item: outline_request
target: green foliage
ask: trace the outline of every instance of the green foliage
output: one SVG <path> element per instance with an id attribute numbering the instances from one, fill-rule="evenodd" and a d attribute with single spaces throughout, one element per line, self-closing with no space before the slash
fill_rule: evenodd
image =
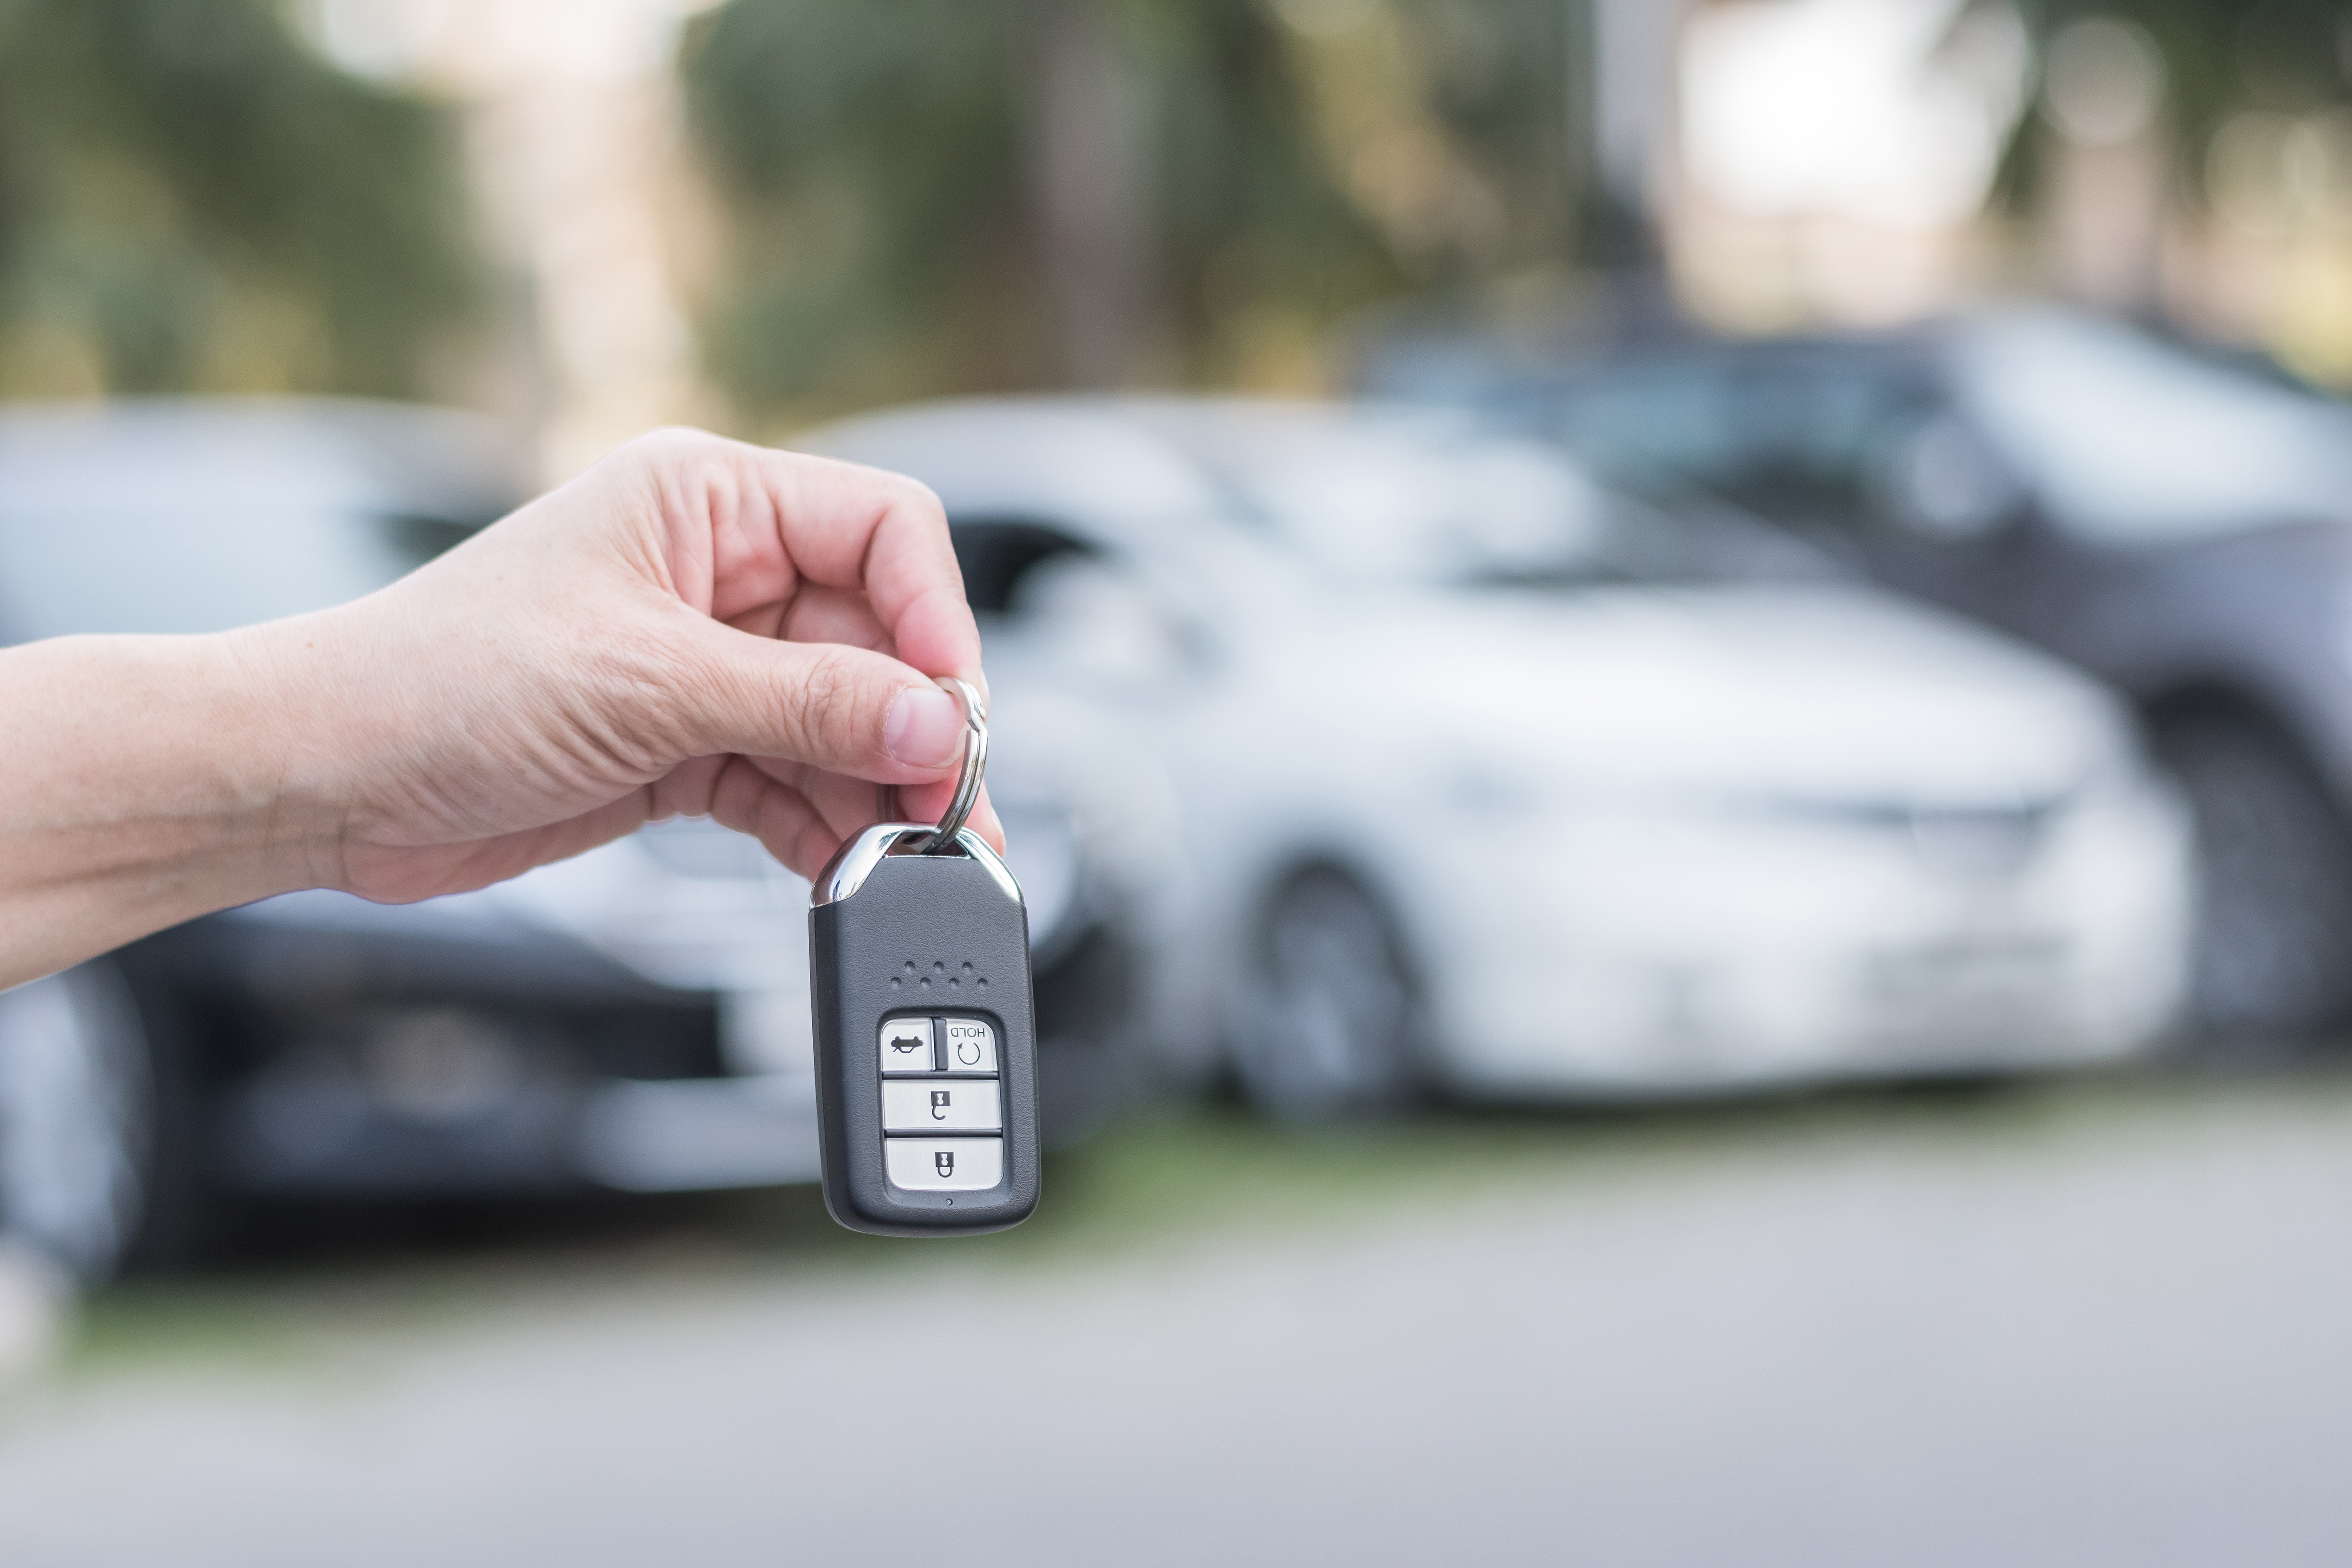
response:
<path id="1" fill-rule="evenodd" d="M 1142 186 L 1159 198 L 1145 230 L 1156 237 L 1166 322 L 1196 373 L 1221 324 L 1252 315 L 1289 314 L 1320 321 L 1395 287 L 1402 277 L 1382 237 L 1341 190 L 1316 142 L 1285 42 L 1251 0 L 1160 0 L 1125 8 L 1140 79 Z"/>
<path id="2" fill-rule="evenodd" d="M 1324 165 L 1282 29 L 1255 0 L 735 0 L 697 24 L 683 65 L 691 121 L 728 203 L 734 246 L 727 278 L 707 317 L 708 361 L 723 384 L 751 412 L 806 411 L 923 392 L 1047 384 L 1071 372 L 1046 187 L 1052 156 L 1041 129 L 1047 65 L 1059 30 L 1083 26 L 1098 43 L 1105 137 L 1125 202 L 1108 222 L 1139 258 L 1129 270 L 1139 348 L 1126 367 L 1181 375 L 1212 374 L 1241 327 L 1276 319 L 1319 322 L 1396 287 L 1402 275 L 1384 241 Z"/>
<path id="3" fill-rule="evenodd" d="M 270 0 L 0 0 L 0 388 L 21 394 L 74 391 L 319 390 L 403 396 L 419 391 L 437 351 L 469 320 L 479 289 L 453 125 L 444 110 L 352 79 L 304 51 Z"/>
<path id="4" fill-rule="evenodd" d="M 2044 47 L 2070 24 L 2092 17 L 2114 17 L 2142 27 L 2164 58 L 2166 127 L 2188 184 L 2196 186 L 2196 173 L 2214 131 L 2231 114 L 2247 109 L 2301 114 L 2352 100 L 2352 3 L 2344 0 L 2022 0 L 2028 26 Z M 2037 161 L 2049 129 L 2034 115 L 2022 120 L 2004 165 L 2002 187 L 2012 201 L 2032 195 Z"/>
<path id="5" fill-rule="evenodd" d="M 879 5 L 774 0 L 725 8 L 689 46 L 685 76 L 693 117 L 727 199 L 738 249 L 731 290 L 716 313 L 707 345 L 710 370 L 740 398 L 755 408 L 794 399 L 828 382 L 889 384 L 908 361 L 1018 362 L 1035 329 L 1019 319 L 1025 223 L 1006 186 L 1020 160 L 1017 103 L 1009 87 L 1013 45 L 1003 7 L 959 0 L 887 0 Z"/>
<path id="6" fill-rule="evenodd" d="M 1414 53 L 1427 67 L 1426 100 L 1433 117 L 1446 131 L 1465 163 L 1492 189 L 1500 222 L 1481 268 L 1465 258 L 1465 268 L 1487 270 L 1563 261 L 1577 248 L 1576 208 L 1585 171 L 1577 165 L 1576 150 L 1586 135 L 1582 116 L 1590 105 L 1571 102 L 1564 85 L 1578 46 L 1590 47 L 1575 29 L 1578 6 L 1570 0 L 1414 0 L 1398 7 Z"/>

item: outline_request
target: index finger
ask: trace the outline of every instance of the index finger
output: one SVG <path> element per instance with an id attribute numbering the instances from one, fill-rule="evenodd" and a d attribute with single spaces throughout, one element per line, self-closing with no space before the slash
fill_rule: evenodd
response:
<path id="1" fill-rule="evenodd" d="M 899 659 L 927 675 L 980 679 L 981 645 L 940 504 L 929 489 L 911 479 L 842 460 L 727 443 L 732 459 L 707 476 L 694 504 L 672 510 L 672 538 L 694 555 L 692 533 L 701 531 L 709 566 L 706 607 L 715 618 L 731 622 L 766 604 L 788 602 L 804 582 L 861 594 Z"/>

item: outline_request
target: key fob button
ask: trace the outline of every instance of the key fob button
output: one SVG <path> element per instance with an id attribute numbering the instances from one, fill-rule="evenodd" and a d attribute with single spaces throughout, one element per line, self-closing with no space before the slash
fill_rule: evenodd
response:
<path id="1" fill-rule="evenodd" d="M 884 1144 L 886 1175 L 890 1184 L 906 1190 L 937 1192 L 984 1191 L 1001 1184 L 1003 1173 L 1003 1140 L 992 1138 L 890 1138 Z"/>
<path id="2" fill-rule="evenodd" d="M 879 1068 L 885 1075 L 935 1072 L 937 1068 L 933 1020 L 929 1017 L 907 1017 L 884 1020 L 879 1030 Z"/>
<path id="3" fill-rule="evenodd" d="M 989 1079 L 921 1082 L 891 1081 L 882 1084 L 883 1127 L 886 1132 L 1000 1131 L 1002 1127 L 1001 1100 L 997 1081 Z"/>
<path id="4" fill-rule="evenodd" d="M 942 1041 L 945 1070 L 951 1072 L 977 1072 L 994 1073 L 998 1071 L 996 1035 L 991 1024 L 975 1018 L 950 1017 L 943 1020 Z"/>

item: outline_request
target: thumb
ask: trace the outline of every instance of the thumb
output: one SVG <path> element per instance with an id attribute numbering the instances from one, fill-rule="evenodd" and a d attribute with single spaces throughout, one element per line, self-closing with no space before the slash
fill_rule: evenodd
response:
<path id="1" fill-rule="evenodd" d="M 700 668 L 686 718 L 695 755 L 725 752 L 788 759 L 831 772 L 884 784 L 922 784 L 940 778 L 960 764 L 966 726 L 959 703 L 924 673 L 888 655 L 847 645 L 781 641 L 702 620 Z"/>

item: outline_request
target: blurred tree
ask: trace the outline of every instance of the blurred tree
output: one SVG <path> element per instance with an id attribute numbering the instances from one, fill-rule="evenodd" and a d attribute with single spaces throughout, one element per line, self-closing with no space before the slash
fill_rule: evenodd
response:
<path id="1" fill-rule="evenodd" d="M 1580 6 L 1572 0 L 1423 0 L 1398 9 L 1400 20 L 1410 31 L 1412 52 L 1424 70 L 1422 96 L 1462 157 L 1491 195 L 1495 216 L 1481 246 L 1454 261 L 1454 269 L 1469 274 L 1559 262 L 1571 254 L 1578 238 L 1578 205 L 1591 198 L 1584 171 L 1576 166 L 1587 104 L 1570 102 L 1570 72 L 1586 43 L 1580 31 Z"/>
<path id="2" fill-rule="evenodd" d="M 1565 255 L 1572 200 L 1566 170 L 1564 5 L 1556 0 L 732 0 L 690 30 L 683 63 L 690 119 L 728 203 L 734 253 L 705 318 L 709 363 L 754 417 L 781 418 L 920 393 L 1062 384 L 1105 386 L 1139 378 L 1281 384 L 1308 377 L 1322 331 L 1337 318 L 1398 290 Z"/>
<path id="3" fill-rule="evenodd" d="M 1575 209 L 1583 186 L 1579 131 L 1569 120 L 1570 71 L 1580 68 L 1581 5 L 1564 0 L 1278 0 L 1272 9 L 1286 21 L 1308 88 L 1325 154 L 1359 205 L 1379 220 L 1384 237 L 1416 285 L 1444 289 L 1520 268 L 1558 263 L 1572 251 Z"/>
<path id="4" fill-rule="evenodd" d="M 0 0 L 0 391 L 18 395 L 110 392 L 318 390 L 394 395 L 416 394 L 476 303 L 478 281 L 452 121 L 441 109 L 352 79 L 303 49 L 273 0 Z"/>
<path id="5" fill-rule="evenodd" d="M 2075 23 L 2110 17 L 2142 28 L 2163 61 L 2163 131 L 2183 174 L 2194 184 L 2212 134 L 2230 115 L 2246 109 L 2300 114 L 2352 100 L 2352 0 L 2022 0 L 2020 8 L 2046 58 L 2049 45 Z M 2030 115 L 2021 120 L 2004 166 L 2003 190 L 2013 198 L 2031 195 L 2052 131 L 2046 116 Z"/>
<path id="6" fill-rule="evenodd" d="M 1377 235 L 1318 164 L 1279 34 L 1252 0 L 1048 0 L 973 5 L 969 0 L 733 0 L 689 35 L 685 74 L 692 119 L 731 205 L 738 247 L 731 279 L 709 320 L 709 363 L 749 409 L 853 404 L 919 391 L 1118 381 L 1150 367 L 1197 371 L 1241 320 L 1288 315 L 1320 319 L 1393 285 L 1396 272 Z"/>

